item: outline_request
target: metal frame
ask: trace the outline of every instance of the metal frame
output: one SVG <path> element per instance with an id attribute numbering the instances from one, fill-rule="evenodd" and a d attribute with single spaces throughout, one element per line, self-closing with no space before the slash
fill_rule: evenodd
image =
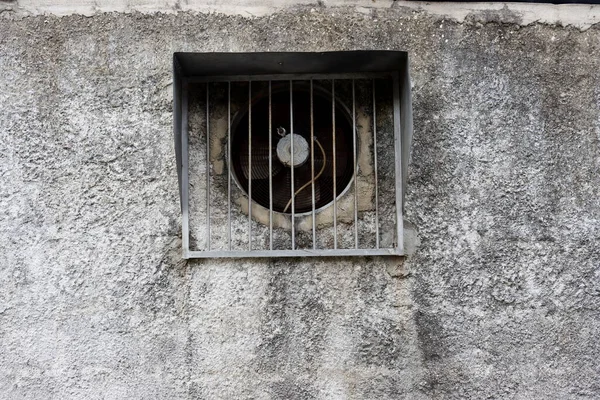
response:
<path id="1" fill-rule="evenodd" d="M 173 59 L 174 81 L 174 137 L 182 216 L 182 245 L 184 258 L 214 258 L 336 256 L 404 256 L 403 237 L 403 218 L 404 196 L 412 131 L 412 111 L 407 53 L 395 51 L 353 51 L 349 52 L 304 53 L 175 53 Z M 316 248 L 314 179 L 312 183 L 312 249 L 295 248 L 294 186 L 292 181 L 291 200 L 292 241 L 290 250 L 273 250 L 273 233 L 272 180 L 269 185 L 269 250 L 253 250 L 251 180 L 249 176 L 248 201 L 248 251 L 231 250 L 231 82 L 249 81 L 248 97 L 252 98 L 252 81 L 269 81 L 269 124 L 271 128 L 271 81 L 290 81 L 290 119 L 293 120 L 293 80 L 310 80 L 311 122 L 311 138 L 313 138 L 313 80 L 332 80 L 332 118 L 335 123 L 335 80 L 352 79 L 352 118 L 353 134 L 352 151 L 354 170 L 353 182 L 354 188 L 354 249 L 339 249 L 337 243 L 337 201 L 334 195 L 333 212 L 334 245 L 332 249 Z M 228 82 L 227 90 L 228 110 L 227 155 L 228 221 L 227 250 L 211 250 L 210 203 L 210 132 L 209 117 L 210 108 L 208 84 L 212 82 Z M 190 250 L 189 202 L 188 119 L 189 83 L 206 82 L 206 118 L 207 242 L 206 250 Z M 355 93 L 355 79 L 373 79 L 373 133 L 375 186 L 376 248 L 359 249 L 358 227 L 357 152 Z M 393 121 L 395 162 L 396 240 L 393 248 L 380 248 L 379 199 L 377 176 L 377 148 L 375 79 L 384 76 L 391 77 L 393 84 Z M 314 144 L 311 139 L 311 173 L 314 178 Z M 333 150 L 335 154 L 335 127 L 333 127 Z M 252 151 L 249 140 L 248 153 L 250 161 Z M 269 160 L 269 171 L 272 171 L 272 156 Z M 250 100 L 248 106 L 250 119 L 252 105 Z M 334 153 L 333 169 L 336 170 Z M 337 176 L 333 173 L 334 185 Z M 251 164 L 249 160 L 249 171 L 251 175 Z"/>

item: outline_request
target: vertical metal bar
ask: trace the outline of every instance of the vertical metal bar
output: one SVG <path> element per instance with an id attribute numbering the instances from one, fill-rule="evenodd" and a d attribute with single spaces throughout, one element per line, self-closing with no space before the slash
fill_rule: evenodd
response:
<path id="1" fill-rule="evenodd" d="M 269 246 L 270 250 L 273 250 L 273 196 L 272 179 L 273 175 L 272 170 L 272 83 L 270 80 L 269 83 L 269 135 L 268 133 L 269 139 L 269 233 Z"/>
<path id="2" fill-rule="evenodd" d="M 206 88 L 206 191 L 207 235 L 207 250 L 211 250 L 211 229 L 210 206 L 210 126 L 209 121 L 210 117 L 209 110 L 210 112 L 209 101 L 209 84 L 207 81 Z"/>
<path id="3" fill-rule="evenodd" d="M 376 238 L 376 248 L 379 249 L 380 245 L 379 219 L 378 204 L 378 169 L 377 152 L 376 115 L 376 98 L 375 79 L 372 80 L 373 110 L 373 142 L 374 164 L 375 193 L 375 216 Z"/>
<path id="4" fill-rule="evenodd" d="M 291 196 L 292 194 L 291 203 L 291 249 L 295 251 L 295 199 L 294 176 L 294 140 L 293 117 L 293 81 L 291 80 L 289 81 L 290 93 L 290 124 L 291 146 Z"/>
<path id="5" fill-rule="evenodd" d="M 252 136 L 251 122 L 252 124 L 251 116 L 252 106 L 251 81 L 248 81 L 248 240 L 249 250 L 252 251 L 252 228 L 251 224 L 252 220 L 252 178 L 251 159 L 252 152 L 251 148 Z"/>
<path id="6" fill-rule="evenodd" d="M 354 184 L 354 226 L 355 244 L 355 248 L 358 249 L 358 194 L 357 183 L 358 179 L 357 170 L 357 147 L 356 138 L 357 134 L 356 130 L 355 89 L 355 81 L 356 80 L 352 79 L 352 106 L 353 136 L 353 150 Z"/>
<path id="7" fill-rule="evenodd" d="M 181 139 L 182 143 L 182 213 L 183 217 L 182 222 L 182 237 L 183 257 L 188 259 L 190 237 L 189 226 L 189 167 L 188 130 L 188 83 L 186 78 L 182 78 L 182 112 L 181 116 L 182 120 L 182 135 Z"/>
<path id="8" fill-rule="evenodd" d="M 336 138 L 335 115 L 335 81 L 336 80 L 332 79 L 332 130 L 333 160 L 333 200 L 334 206 L 333 210 L 334 242 L 334 249 L 337 249 L 337 186 L 336 177 L 337 173 L 336 164 Z"/>
<path id="9" fill-rule="evenodd" d="M 228 187 L 228 248 L 231 252 L 231 233 L 232 229 L 231 222 L 231 82 L 228 82 L 228 121 L 228 126 L 227 149 L 227 160 Z"/>
<path id="10" fill-rule="evenodd" d="M 314 159 L 314 129 L 313 96 L 313 81 L 311 78 L 310 83 L 310 124 L 311 146 L 310 150 L 311 154 L 311 167 L 312 189 L 312 227 L 313 245 L 313 249 L 316 249 L 316 231 L 315 190 L 315 182 Z"/>
<path id="11" fill-rule="evenodd" d="M 393 98 L 394 132 L 395 154 L 395 177 L 396 199 L 396 226 L 397 234 L 396 249 L 401 255 L 403 252 L 403 230 L 402 207 L 402 165 L 401 161 L 402 150 L 401 133 L 400 96 L 399 77 L 397 71 L 393 77 Z"/>

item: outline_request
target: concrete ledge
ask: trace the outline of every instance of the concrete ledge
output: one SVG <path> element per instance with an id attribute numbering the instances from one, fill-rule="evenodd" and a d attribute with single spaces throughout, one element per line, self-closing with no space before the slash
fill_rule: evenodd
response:
<path id="1" fill-rule="evenodd" d="M 600 5 L 563 4 L 559 5 L 523 3 L 493 3 L 489 2 L 441 3 L 383 0 L 269 0 L 212 0 L 202 1 L 160 0 L 131 0 L 126 2 L 119 0 L 98 1 L 94 0 L 18 0 L 0 1 L 0 12 L 11 12 L 19 16 L 38 15 L 47 14 L 61 16 L 76 14 L 90 16 L 100 13 L 110 12 L 175 13 L 180 11 L 206 13 L 214 12 L 232 15 L 242 15 L 250 17 L 266 15 L 291 8 L 306 7 L 314 11 L 330 10 L 340 7 L 350 8 L 362 13 L 371 13 L 375 10 L 398 8 L 426 13 L 461 22 L 470 19 L 483 22 L 502 22 L 523 25 L 534 23 L 542 23 L 587 29 L 600 21 Z"/>

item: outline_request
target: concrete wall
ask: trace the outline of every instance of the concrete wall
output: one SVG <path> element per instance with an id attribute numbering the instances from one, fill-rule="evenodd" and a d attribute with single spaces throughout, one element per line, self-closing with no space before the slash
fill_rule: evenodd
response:
<path id="1" fill-rule="evenodd" d="M 290 7 L 258 17 L 184 12 L 156 14 L 94 12 L 89 16 L 28 15 L 24 2 L 0 2 L 5 11 L 0 16 L 0 397 L 6 399 L 439 399 L 444 398 L 591 399 L 600 397 L 600 93 L 600 29 L 590 24 L 599 9 L 591 7 L 583 29 L 525 22 L 519 13 L 509 8 L 475 12 L 457 20 L 402 5 L 370 8 L 313 6 Z M 415 254 L 402 261 L 384 259 L 195 261 L 181 260 L 180 217 L 171 128 L 171 56 L 174 51 L 342 50 L 347 49 L 399 49 L 411 52 L 415 122 L 414 144 L 406 205 L 407 219 L 416 226 L 421 243 Z"/>

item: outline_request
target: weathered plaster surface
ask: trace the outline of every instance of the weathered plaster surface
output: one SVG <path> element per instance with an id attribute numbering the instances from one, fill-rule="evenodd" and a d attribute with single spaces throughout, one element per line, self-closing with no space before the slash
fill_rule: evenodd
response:
<path id="1" fill-rule="evenodd" d="M 440 398 L 591 399 L 600 397 L 600 173 L 600 32 L 596 26 L 585 31 L 535 24 L 525 27 L 474 18 L 458 23 L 401 8 L 362 11 L 308 7 L 250 19 L 241 16 L 177 14 L 98 14 L 91 17 L 18 16 L 4 12 L 0 20 L 0 257 L 0 397 L 8 399 L 189 399 L 194 398 L 317 399 L 435 399 Z M 171 132 L 171 55 L 173 51 L 337 50 L 365 48 L 406 50 L 411 52 L 415 119 L 414 147 L 406 204 L 407 217 L 419 231 L 421 246 L 403 263 L 381 259 L 202 261 L 181 261 L 179 204 Z"/>
<path id="2" fill-rule="evenodd" d="M 600 21 L 600 6 L 585 4 L 559 4 L 555 5 L 530 3 L 492 2 L 456 2 L 449 5 L 443 2 L 408 1 L 402 0 L 224 0 L 96 0 L 0 0 L 0 11 L 5 10 L 20 16 L 45 14 L 60 15 L 80 14 L 89 16 L 106 12 L 117 12 L 128 13 L 132 12 L 151 13 L 157 12 L 176 13 L 181 11 L 209 13 L 214 12 L 232 15 L 241 15 L 249 17 L 268 15 L 295 7 L 333 8 L 341 7 L 361 13 L 369 14 L 375 9 L 404 8 L 409 10 L 426 12 L 431 15 L 460 22 L 470 19 L 492 20 L 524 25 L 535 23 L 557 24 L 563 26 L 571 26 L 586 29 Z"/>

